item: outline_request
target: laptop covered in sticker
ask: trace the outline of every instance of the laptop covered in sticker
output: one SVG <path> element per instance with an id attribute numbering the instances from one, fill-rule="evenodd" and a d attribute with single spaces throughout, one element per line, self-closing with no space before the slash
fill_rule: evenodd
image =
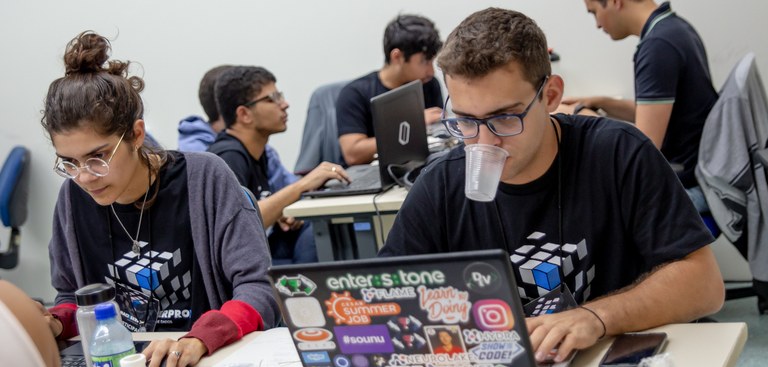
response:
<path id="1" fill-rule="evenodd" d="M 501 249 L 466 252 L 396 257 L 270 267 L 269 273 L 274 291 L 281 309 L 285 326 L 289 328 L 295 345 L 304 366 L 373 367 L 418 365 L 487 366 L 535 366 L 525 322 L 525 317 L 507 253 Z"/>

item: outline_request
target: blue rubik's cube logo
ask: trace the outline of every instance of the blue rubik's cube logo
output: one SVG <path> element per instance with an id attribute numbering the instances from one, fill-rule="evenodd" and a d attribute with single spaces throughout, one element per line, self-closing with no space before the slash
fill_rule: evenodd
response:
<path id="1" fill-rule="evenodd" d="M 160 252 L 152 251 L 144 252 L 147 242 L 140 242 L 142 257 L 130 250 L 113 264 L 108 264 L 109 274 L 106 278 L 108 284 L 121 283 L 127 285 L 133 289 L 142 293 L 147 296 L 154 291 L 154 296 L 160 303 L 161 309 L 165 309 L 180 300 L 190 299 L 189 286 L 191 282 L 191 274 L 189 270 L 181 276 L 176 270 L 181 262 L 181 249 L 172 252 Z"/>
<path id="2" fill-rule="evenodd" d="M 543 288 L 547 290 L 552 290 L 562 282 L 558 273 L 558 267 L 548 262 L 543 262 L 545 263 L 541 263 L 531 270 L 533 274 L 535 284 L 539 285 Z"/>
<path id="3" fill-rule="evenodd" d="M 589 295 L 590 290 L 589 286 L 594 276 L 594 265 L 588 270 L 583 269 L 591 265 L 585 262 L 588 252 L 585 238 L 575 244 L 567 243 L 561 246 L 557 244 L 546 241 L 546 234 L 539 232 L 534 232 L 527 237 L 528 243 L 519 247 L 511 254 L 510 259 L 517 271 L 519 291 L 521 297 L 530 299 L 536 298 L 548 293 L 559 286 L 562 282 L 561 276 L 564 277 L 570 288 L 574 290 L 574 296 L 578 299 L 586 299 Z"/>

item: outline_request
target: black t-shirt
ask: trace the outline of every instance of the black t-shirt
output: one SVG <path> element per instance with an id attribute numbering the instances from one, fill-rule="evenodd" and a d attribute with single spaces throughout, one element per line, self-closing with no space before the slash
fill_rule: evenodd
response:
<path id="1" fill-rule="evenodd" d="M 487 203 L 471 201 L 464 194 L 465 156 L 461 145 L 427 167 L 409 193 L 400 210 L 380 256 L 464 251 L 497 248 L 505 249 L 510 253 L 521 297 L 533 299 L 555 288 L 563 274 L 570 289 L 578 301 L 595 298 L 630 284 L 642 274 L 661 264 L 681 258 L 713 241 L 677 178 L 653 144 L 637 128 L 623 122 L 578 116 L 556 115 L 562 129 L 562 144 L 559 156 L 543 176 L 525 185 L 500 184 L 495 201 Z M 559 159 L 562 160 L 562 211 L 557 208 Z M 558 222 L 560 213 L 563 219 L 561 234 Z"/>
<path id="2" fill-rule="evenodd" d="M 370 99 L 391 90 L 384 86 L 378 76 L 378 70 L 351 82 L 342 89 L 337 99 L 336 108 L 337 127 L 339 136 L 352 133 L 362 133 L 370 137 L 374 136 L 373 120 L 370 103 Z M 439 82 L 434 77 L 428 82 L 423 84 L 423 91 L 425 108 L 436 107 L 443 107 L 442 93 Z"/>
<path id="3" fill-rule="evenodd" d="M 189 211 L 186 164 L 183 154 L 168 150 L 169 160 L 162 168 L 149 193 L 150 197 L 158 189 L 155 201 L 149 208 L 145 208 L 138 239 L 142 244 L 139 255 L 132 251 L 132 242 L 125 230 L 132 236 L 136 236 L 141 210 L 134 205 L 113 204 L 117 217 L 109 206 L 99 206 L 84 190 L 72 187 L 72 207 L 76 235 L 80 248 L 86 283 L 114 283 L 118 291 L 118 300 L 124 324 L 133 331 L 153 316 L 145 316 L 148 302 L 158 309 L 156 331 L 180 331 L 189 330 L 194 322 L 206 311 L 210 309 L 193 246 Z"/>
<path id="4" fill-rule="evenodd" d="M 267 174 L 268 161 L 267 154 L 262 154 L 261 159 L 254 159 L 249 153 L 244 145 L 235 137 L 223 131 L 217 137 L 214 143 L 208 148 L 208 152 L 214 153 L 223 159 L 234 173 L 241 185 L 245 186 L 254 193 L 258 201 L 272 195 Z"/>
<path id="5" fill-rule="evenodd" d="M 717 100 L 718 95 L 712 84 L 706 53 L 700 37 L 689 23 L 675 14 L 670 8 L 669 3 L 663 3 L 650 16 L 641 33 L 641 39 L 634 57 L 635 67 L 635 92 L 637 104 L 673 104 L 672 110 L 661 151 L 670 163 L 682 164 L 683 170 L 679 175 L 681 181 L 686 188 L 698 185 L 694 174 L 703 127 L 707 116 Z"/>

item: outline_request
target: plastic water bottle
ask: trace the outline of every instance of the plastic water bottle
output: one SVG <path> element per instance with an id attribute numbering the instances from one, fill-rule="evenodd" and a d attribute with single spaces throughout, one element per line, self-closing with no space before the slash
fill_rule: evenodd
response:
<path id="1" fill-rule="evenodd" d="M 101 303 L 110 302 L 117 308 L 117 303 L 114 302 L 116 292 L 113 286 L 101 283 L 86 285 L 75 292 L 76 301 L 78 306 L 76 317 L 79 334 L 81 337 L 83 350 L 87 365 L 89 367 L 93 366 L 90 357 L 89 347 L 97 324 L 95 314 L 95 306 Z M 120 321 L 120 314 L 116 316 Z"/>
<path id="2" fill-rule="evenodd" d="M 97 322 L 97 326 L 90 345 L 90 354 L 94 367 L 120 367 L 120 361 L 122 358 L 136 353 L 131 334 L 116 318 L 116 309 L 112 303 L 99 304 L 95 308 L 95 314 Z"/>

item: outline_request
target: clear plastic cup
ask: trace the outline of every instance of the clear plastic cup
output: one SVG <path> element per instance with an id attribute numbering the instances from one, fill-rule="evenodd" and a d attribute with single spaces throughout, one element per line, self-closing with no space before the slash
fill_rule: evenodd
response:
<path id="1" fill-rule="evenodd" d="M 508 152 L 502 148 L 491 145 L 483 144 L 473 144 L 465 146 L 466 161 L 465 194 L 469 199 L 484 202 L 488 202 L 494 200 L 505 161 L 508 156 Z"/>

